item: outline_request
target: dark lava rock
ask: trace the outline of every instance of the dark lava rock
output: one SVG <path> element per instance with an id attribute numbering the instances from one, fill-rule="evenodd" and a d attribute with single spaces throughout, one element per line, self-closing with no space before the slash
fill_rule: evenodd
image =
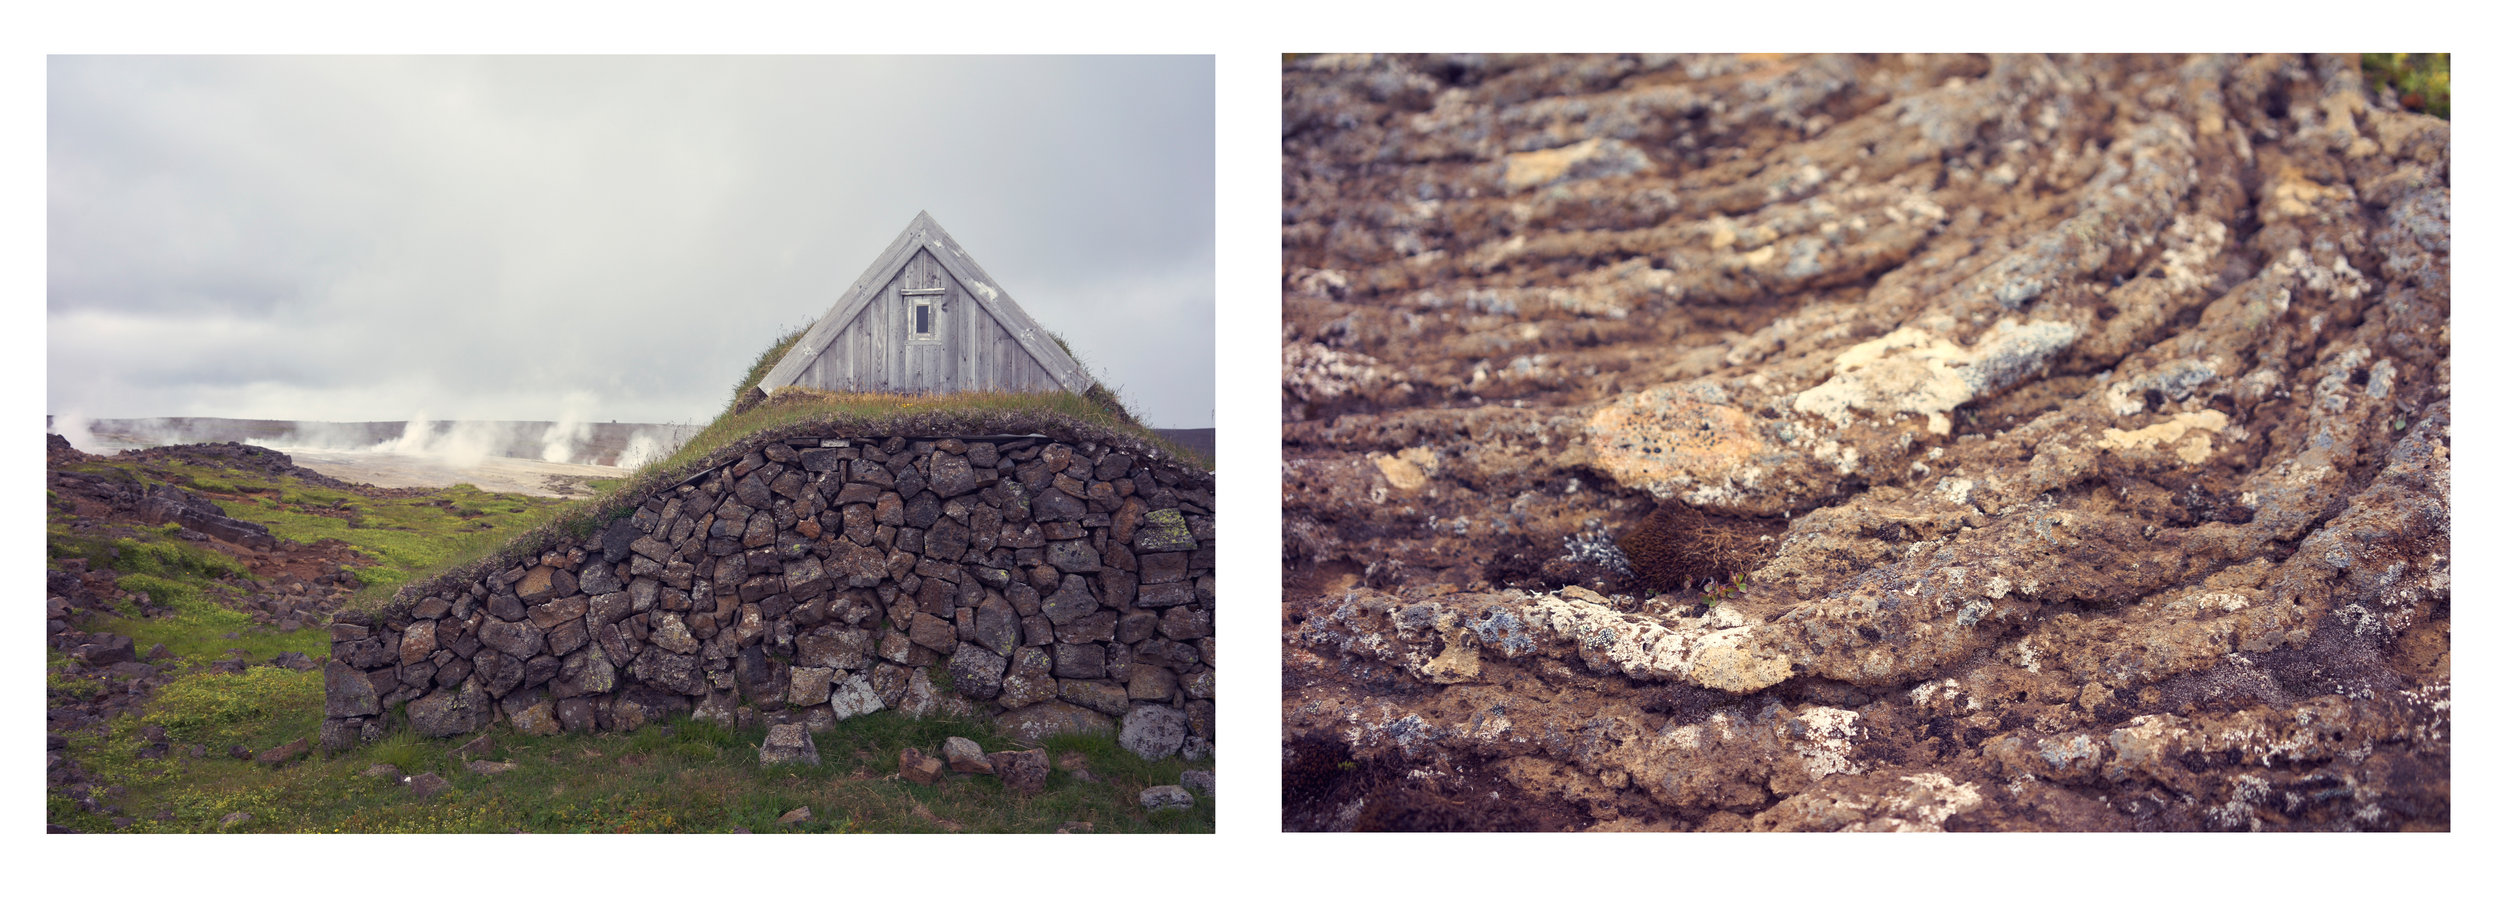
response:
<path id="1" fill-rule="evenodd" d="M 1947 830 L 2447 830 L 2450 824 L 2450 140 L 2447 122 L 2407 112 L 2343 55 L 2005 56 L 1311 56 L 1284 66 L 1283 493 L 1285 819 L 1288 829 Z M 1139 560 L 1190 537 L 1186 501 L 1134 528 Z M 1139 647 L 1137 663 L 1167 665 L 1181 654 Z M 1140 606 L 1178 595 L 1143 582 Z"/>

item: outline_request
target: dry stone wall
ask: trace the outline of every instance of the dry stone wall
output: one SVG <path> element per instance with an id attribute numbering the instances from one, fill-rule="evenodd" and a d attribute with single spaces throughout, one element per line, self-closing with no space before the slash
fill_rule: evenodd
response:
<path id="1" fill-rule="evenodd" d="M 1208 750 L 1214 735 L 1214 536 L 1212 476 L 1158 454 L 1105 442 L 1026 437 L 865 440 L 784 437 L 712 458 L 713 466 L 652 494 L 593 534 L 403 593 L 382 615 L 333 625 L 323 744 L 334 749 L 380 736 L 404 704 L 406 724 L 431 737 L 461 735 L 500 721 L 529 733 L 629 729 L 684 712 L 722 722 L 802 722 L 817 729 L 875 710 L 983 710 L 1016 729 L 1116 728 L 1124 745 L 1151 757 Z"/>

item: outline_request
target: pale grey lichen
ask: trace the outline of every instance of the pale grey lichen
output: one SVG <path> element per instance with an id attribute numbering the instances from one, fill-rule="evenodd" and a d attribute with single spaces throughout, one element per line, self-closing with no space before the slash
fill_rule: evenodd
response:
<path id="1" fill-rule="evenodd" d="M 1613 541 L 1609 533 L 1600 530 L 1573 535 L 1564 541 L 1564 559 L 1569 562 L 1594 566 L 1602 570 L 1628 576 L 1633 573 L 1627 557 Z"/>
<path id="2" fill-rule="evenodd" d="M 1535 641 L 1525 625 L 1509 612 L 1496 610 L 1491 611 L 1469 623 L 1467 627 L 1480 641 L 1497 650 L 1506 658 L 1514 659 L 1534 655 L 1537 650 Z"/>

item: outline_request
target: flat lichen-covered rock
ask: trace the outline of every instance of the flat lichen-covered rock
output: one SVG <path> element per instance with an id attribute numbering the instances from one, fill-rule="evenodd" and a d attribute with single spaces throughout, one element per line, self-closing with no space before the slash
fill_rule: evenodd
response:
<path id="1" fill-rule="evenodd" d="M 1302 829 L 2059 830 L 2446 829 L 2449 824 L 2449 142 L 2446 122 L 2405 112 L 2343 56 L 1314 57 L 1285 70 L 1284 691 L 1286 824 Z"/>

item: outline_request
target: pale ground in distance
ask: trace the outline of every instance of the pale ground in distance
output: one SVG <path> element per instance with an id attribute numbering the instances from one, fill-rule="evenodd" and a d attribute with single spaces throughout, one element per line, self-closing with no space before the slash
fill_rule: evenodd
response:
<path id="1" fill-rule="evenodd" d="M 392 453 L 325 450 L 282 450 L 292 458 L 297 465 L 345 481 L 395 488 L 440 488 L 467 482 L 485 491 L 572 498 L 587 497 L 591 492 L 583 479 L 627 476 L 633 471 L 623 468 L 498 457 L 489 457 L 470 465 Z"/>

